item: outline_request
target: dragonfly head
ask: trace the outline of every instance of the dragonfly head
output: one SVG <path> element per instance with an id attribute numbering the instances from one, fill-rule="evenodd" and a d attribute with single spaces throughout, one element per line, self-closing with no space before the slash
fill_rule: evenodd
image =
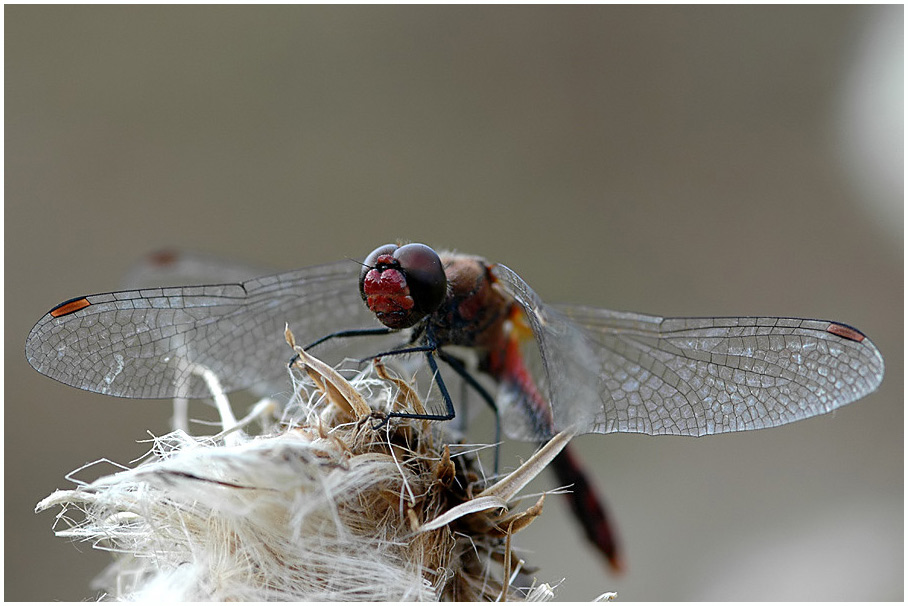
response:
<path id="1" fill-rule="evenodd" d="M 376 249 L 365 259 L 359 283 L 361 295 L 367 306 L 385 326 L 395 329 L 409 328 L 436 310 L 444 300 L 447 292 L 447 283 L 444 268 L 437 253 L 431 248 L 423 244 L 412 243 L 401 246 L 388 243 Z"/>

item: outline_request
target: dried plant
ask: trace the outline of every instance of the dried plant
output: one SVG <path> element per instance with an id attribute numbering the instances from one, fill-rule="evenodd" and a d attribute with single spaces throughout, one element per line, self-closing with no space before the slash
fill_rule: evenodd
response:
<path id="1" fill-rule="evenodd" d="M 560 433 L 518 469 L 491 485 L 481 474 L 475 449 L 456 447 L 442 424 L 416 419 L 386 418 L 385 413 L 394 409 L 421 410 L 422 404 L 412 387 L 377 363 L 350 381 L 298 347 L 296 398 L 280 410 L 272 403 L 260 403 L 246 419 L 236 422 L 215 378 L 197 369 L 208 380 L 221 414 L 224 431 L 213 437 L 194 437 L 181 430 L 154 439 L 150 458 L 140 465 L 47 497 L 37 507 L 38 511 L 61 505 L 56 534 L 85 541 L 112 552 L 115 560 L 95 584 L 109 599 L 210 600 L 402 601 L 407 600 L 539 600 L 553 597 L 551 586 L 537 583 L 511 545 L 511 538 L 541 514 L 545 495 L 523 510 L 514 510 L 517 494 L 565 446 L 571 435 Z M 257 436 L 249 433 L 255 420 L 264 426 Z"/>

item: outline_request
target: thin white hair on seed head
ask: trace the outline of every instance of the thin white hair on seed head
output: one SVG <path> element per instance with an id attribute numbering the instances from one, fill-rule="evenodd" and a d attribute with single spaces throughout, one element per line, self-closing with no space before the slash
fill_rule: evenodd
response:
<path id="1" fill-rule="evenodd" d="M 112 599 L 123 600 L 361 601 L 551 599 L 552 587 L 527 580 L 526 567 L 511 549 L 509 538 L 541 514 L 542 501 L 522 512 L 510 511 L 509 503 L 528 480 L 536 475 L 567 441 L 563 435 L 512 474 L 488 488 L 472 453 L 452 458 L 443 424 L 418 419 L 384 418 L 385 413 L 401 403 L 402 384 L 390 380 L 387 369 L 365 371 L 349 381 L 317 366 L 317 360 L 300 356 L 304 372 L 297 372 L 291 401 L 273 422 L 273 410 L 263 405 L 213 439 L 192 437 L 179 430 L 153 439 L 153 457 L 139 465 L 67 491 L 57 491 L 37 505 L 39 511 L 59 504 L 57 533 L 114 552 L 115 560 L 95 584 Z M 245 432 L 255 420 L 267 428 L 255 436 Z"/>

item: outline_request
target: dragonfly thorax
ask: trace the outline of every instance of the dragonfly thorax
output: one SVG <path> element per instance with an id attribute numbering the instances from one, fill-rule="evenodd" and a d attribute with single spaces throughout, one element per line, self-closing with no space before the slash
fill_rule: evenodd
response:
<path id="1" fill-rule="evenodd" d="M 501 347 L 505 334 L 505 324 L 508 319 L 511 307 L 515 304 L 513 299 L 496 286 L 496 281 L 487 262 L 480 257 L 442 253 L 442 260 L 448 284 L 448 293 L 436 312 L 427 318 L 427 331 L 438 345 L 461 345 L 485 352 Z"/>

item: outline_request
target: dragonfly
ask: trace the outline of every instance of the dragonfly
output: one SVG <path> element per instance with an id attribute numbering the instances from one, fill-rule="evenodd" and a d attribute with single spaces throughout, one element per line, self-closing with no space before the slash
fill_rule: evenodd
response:
<path id="1" fill-rule="evenodd" d="M 376 356 L 423 354 L 444 397 L 445 411 L 428 417 L 447 421 L 457 414 L 434 358 L 447 362 L 495 411 L 508 438 L 541 442 L 560 432 L 700 436 L 773 427 L 829 412 L 875 391 L 884 376 L 884 359 L 869 338 L 857 329 L 837 321 L 770 317 L 664 317 L 584 306 L 545 303 L 515 271 L 477 256 L 435 250 L 423 244 L 394 244 L 379 246 L 361 263 L 348 260 L 219 284 L 148 287 L 75 297 L 54 307 L 38 321 L 26 339 L 26 358 L 38 372 L 78 389 L 126 398 L 202 398 L 210 396 L 208 384 L 193 368 L 204 367 L 216 375 L 227 392 L 286 377 L 287 350 L 282 338 L 287 325 L 317 347 L 338 347 L 348 353 L 348 342 L 367 340 Z M 586 535 L 615 571 L 623 567 L 616 534 L 606 508 L 572 450 L 566 448 L 552 464 L 559 481 L 573 489 L 567 495 Z M 472 371 L 489 378 L 498 391 L 493 397 L 473 376 Z M 462 348 L 475 354 L 472 370 L 453 352 Z M 177 256 L 158 259 L 161 265 L 175 264 Z"/>

